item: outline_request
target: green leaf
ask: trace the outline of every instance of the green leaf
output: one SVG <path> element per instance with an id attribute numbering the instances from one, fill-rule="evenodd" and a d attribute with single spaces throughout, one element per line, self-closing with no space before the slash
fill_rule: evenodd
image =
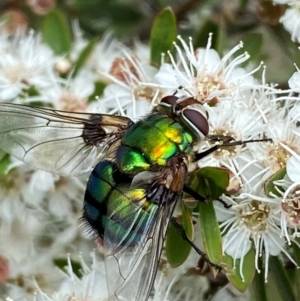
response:
<path id="1" fill-rule="evenodd" d="M 171 50 L 172 47 L 177 35 L 176 21 L 175 16 L 171 8 L 167 8 L 160 12 L 157 16 L 154 21 L 154 23 L 151 32 L 150 44 L 151 52 L 151 63 L 156 66 L 160 66 L 161 62 L 161 53 L 167 53 L 168 50 Z"/>
<path id="2" fill-rule="evenodd" d="M 246 9 L 249 2 L 249 0 L 240 0 L 239 2 L 240 10 L 242 11 Z"/>
<path id="3" fill-rule="evenodd" d="M 80 278 L 82 277 L 82 271 L 81 273 L 82 268 L 81 264 L 78 261 L 70 260 L 73 272 L 76 273 L 74 274 Z M 68 265 L 68 260 L 66 259 L 56 258 L 52 260 L 55 266 L 56 266 L 63 271 L 65 271 L 65 269 Z"/>
<path id="4" fill-rule="evenodd" d="M 182 207 L 182 224 L 186 234 L 189 239 L 192 240 L 194 239 L 194 229 L 193 222 L 191 214 L 192 210 L 192 208 L 187 207 L 183 202 Z"/>
<path id="5" fill-rule="evenodd" d="M 286 274 L 282 263 L 279 259 L 278 256 L 270 256 L 269 259 L 270 268 L 272 272 L 272 274 L 271 274 L 274 278 L 276 285 L 277 288 L 282 298 L 282 300 L 289 301 L 296 301 L 296 299 L 290 282 Z"/>
<path id="6" fill-rule="evenodd" d="M 222 242 L 219 225 L 217 221 L 212 201 L 208 203 L 199 203 L 200 223 L 205 250 L 209 258 L 213 263 L 220 264 L 222 261 Z"/>
<path id="7" fill-rule="evenodd" d="M 226 275 L 228 279 L 235 288 L 242 292 L 246 292 L 245 291 L 249 286 L 252 282 L 255 275 L 255 252 L 253 248 L 252 247 L 249 251 L 243 258 L 242 267 L 241 264 L 241 259 L 237 259 L 235 262 L 235 269 L 234 269 L 235 273 L 233 274 L 230 273 Z M 223 262 L 230 268 L 234 268 L 234 262 L 233 258 L 227 254 L 226 253 L 223 257 Z"/>
<path id="8" fill-rule="evenodd" d="M 26 95 L 26 97 L 30 96 L 28 97 L 38 96 L 40 95 L 40 91 L 34 86 L 33 85 L 29 86 L 24 89 L 23 90 L 23 91 Z"/>
<path id="9" fill-rule="evenodd" d="M 282 187 L 280 187 L 274 184 L 275 181 L 283 179 L 286 174 L 286 168 L 282 168 L 271 176 L 265 183 L 264 186 L 265 193 L 267 196 L 271 196 L 271 193 L 276 195 L 277 196 L 281 196 L 280 192 L 277 190 L 283 191 Z"/>
<path id="10" fill-rule="evenodd" d="M 214 49 L 218 50 L 219 49 L 219 45 L 221 34 L 221 30 L 219 25 L 215 22 L 211 20 L 207 20 L 196 34 L 194 38 L 193 39 L 193 43 L 195 48 L 205 48 L 207 44 L 209 36 L 211 33 L 213 34 L 212 39 L 212 44 L 211 48 Z"/>
<path id="11" fill-rule="evenodd" d="M 94 48 L 99 39 L 97 38 L 90 40 L 89 42 L 84 48 L 79 55 L 74 65 L 74 70 L 72 76 L 73 78 L 76 77 L 76 76 L 80 70 L 84 65 L 88 59 Z M 103 59 L 105 59 L 104 57 Z"/>
<path id="12" fill-rule="evenodd" d="M 195 172 L 190 176 L 188 181 L 187 186 L 205 199 L 209 201 L 210 200 L 214 200 L 220 197 L 224 193 L 226 193 L 226 189 L 229 184 L 229 173 L 227 169 L 218 167 L 205 167 Z"/>
<path id="13" fill-rule="evenodd" d="M 197 205 L 198 207 L 199 200 L 197 200 L 192 197 L 188 194 L 187 193 L 183 193 L 183 195 L 182 199 L 184 203 L 185 206 L 193 210 L 194 209 L 196 209 L 196 213 L 197 211 L 198 213 Z"/>
<path id="14" fill-rule="evenodd" d="M 141 25 L 141 21 L 145 20 L 145 16 L 141 12 L 138 5 L 133 5 L 124 1 L 91 0 L 73 0 L 75 10 L 77 11 L 77 15 L 80 21 L 81 28 L 82 28 L 87 32 L 98 35 L 108 30 L 113 31 L 115 35 L 120 37 L 124 40 L 128 36 L 132 39 L 132 33 L 136 32 L 137 26 Z"/>
<path id="15" fill-rule="evenodd" d="M 90 94 L 88 101 L 89 99 L 89 102 L 93 101 L 98 97 L 102 96 L 105 88 L 106 86 L 106 84 L 105 83 L 100 81 L 96 81 L 94 84 L 94 90 L 92 94 L 91 96 Z"/>
<path id="16" fill-rule="evenodd" d="M 254 278 L 252 282 L 251 289 L 251 300 L 262 301 L 266 301 L 267 299 L 266 288 L 264 276 L 264 273 L 261 272 L 259 273 L 256 271 Z M 262 261 L 260 257 L 258 260 L 258 263 L 260 271 L 262 271 L 263 270 L 262 265 Z"/>
<path id="17" fill-rule="evenodd" d="M 191 246 L 189 242 L 183 238 L 179 229 L 171 223 L 168 228 L 166 240 L 166 254 L 168 261 L 173 268 L 177 267 L 184 263 L 188 256 L 191 250 Z M 192 240 L 193 234 L 193 225 L 192 220 L 190 214 L 190 210 L 183 205 L 182 212 L 183 211 L 182 220 L 177 220 L 177 222 L 181 223 L 184 229 L 187 236 Z"/>
<path id="18" fill-rule="evenodd" d="M 249 34 L 241 39 L 243 42 L 243 48 L 242 48 L 233 55 L 238 56 L 243 54 L 246 52 L 250 54 L 250 58 L 244 62 L 241 66 L 243 67 L 247 66 L 250 62 L 255 63 L 257 63 L 260 58 L 261 51 L 263 44 L 263 39 L 262 34 L 258 33 L 251 33 L 253 34 Z"/>
<path id="19" fill-rule="evenodd" d="M 67 54 L 70 51 L 72 42 L 71 31 L 67 19 L 63 13 L 58 10 L 53 10 L 47 14 L 44 19 L 42 25 L 42 32 L 44 39 L 57 55 Z"/>
<path id="20" fill-rule="evenodd" d="M 295 243 L 292 243 L 293 253 L 294 256 L 293 257 L 296 263 L 299 263 L 300 261 L 300 250 L 299 246 Z M 294 283 L 300 283 L 300 270 L 297 268 L 295 268 Z M 300 289 L 299 285 L 296 285 L 295 287 L 296 299 L 299 300 L 300 300 Z"/>
<path id="21" fill-rule="evenodd" d="M 10 156 L 11 155 L 7 154 L 1 150 L 0 151 L 0 157 L 1 155 L 0 164 L 0 178 L 4 176 L 6 176 L 8 166 L 9 166 L 11 162 Z"/>

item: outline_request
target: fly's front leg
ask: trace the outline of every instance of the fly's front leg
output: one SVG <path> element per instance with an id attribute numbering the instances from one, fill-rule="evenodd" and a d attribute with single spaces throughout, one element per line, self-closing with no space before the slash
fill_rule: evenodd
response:
<path id="1" fill-rule="evenodd" d="M 190 195 L 191 196 L 197 201 L 206 203 L 208 201 L 205 198 L 189 187 L 185 184 L 183 188 L 183 192 L 184 192 Z"/>
<path id="2" fill-rule="evenodd" d="M 195 191 L 190 188 L 186 185 L 184 185 L 183 191 L 191 196 L 197 201 L 206 203 L 207 201 L 207 199 L 206 199 Z M 219 201 L 224 207 L 224 208 L 229 209 L 232 205 L 227 204 L 226 202 L 219 198 L 216 198 L 215 201 Z"/>
<path id="3" fill-rule="evenodd" d="M 194 242 L 189 239 L 183 227 L 178 223 L 174 217 L 171 218 L 171 223 L 179 230 L 181 235 L 183 239 L 187 241 L 196 252 L 211 266 L 217 269 L 219 273 L 222 269 L 222 267 L 221 266 L 210 261 L 205 252 L 204 252 L 197 247 Z"/>
<path id="4" fill-rule="evenodd" d="M 217 144 L 206 150 L 202 152 L 195 155 L 194 158 L 193 162 L 194 162 L 198 161 L 207 156 L 220 149 L 224 147 L 236 146 L 240 145 L 244 145 L 248 143 L 261 142 L 272 142 L 272 139 L 268 138 L 264 139 L 257 139 L 247 140 L 241 141 L 243 140 L 238 141 L 228 142 L 223 142 L 223 140 L 218 140 L 218 141 L 223 143 Z M 218 136 L 207 136 L 209 137 L 213 137 L 212 141 L 213 140 L 216 141 L 216 137 Z"/>
<path id="5" fill-rule="evenodd" d="M 208 135 L 206 138 L 213 142 L 217 142 L 228 143 L 234 140 L 234 138 L 230 136 L 225 136 L 221 135 L 223 136 L 217 135 Z"/>

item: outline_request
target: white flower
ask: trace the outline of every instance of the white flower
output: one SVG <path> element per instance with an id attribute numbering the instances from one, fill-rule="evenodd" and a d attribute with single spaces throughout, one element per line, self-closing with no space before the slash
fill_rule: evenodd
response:
<path id="1" fill-rule="evenodd" d="M 295 124 L 291 124 L 288 118 L 278 118 L 274 115 L 272 120 L 265 125 L 265 136 L 272 139 L 272 143 L 263 143 L 255 144 L 255 148 L 252 144 L 248 146 L 252 153 L 253 157 L 258 159 L 260 161 L 274 173 L 286 166 L 287 159 L 291 156 L 291 152 L 294 151 L 300 154 L 300 134 Z"/>
<path id="2" fill-rule="evenodd" d="M 28 98 L 24 100 L 29 103 L 38 99 L 43 101 L 43 102 L 51 104 L 55 109 L 73 112 L 86 112 L 88 109 L 88 97 L 92 94 L 94 90 L 94 86 L 93 79 L 91 73 L 86 70 L 82 70 L 74 79 L 70 78 L 66 79 L 67 80 L 53 76 L 51 79 L 51 88 L 44 90 L 42 96 Z"/>
<path id="3" fill-rule="evenodd" d="M 96 44 L 92 53 L 87 62 L 87 67 L 94 71 L 95 76 L 98 80 L 103 81 L 107 83 L 111 83 L 109 79 L 105 74 L 109 73 L 114 61 L 118 58 L 123 56 L 124 49 L 128 51 L 127 47 L 116 40 L 113 36 L 112 32 L 108 32 L 103 35 L 102 39 Z"/>
<path id="4" fill-rule="evenodd" d="M 151 111 L 153 107 L 153 104 L 157 103 L 161 99 L 159 88 L 147 86 L 145 83 L 152 82 L 157 70 L 148 63 L 141 62 L 137 56 L 131 56 L 129 53 L 125 52 L 124 57 L 118 58 L 114 61 L 109 72 L 106 75 L 113 83 L 109 85 L 105 88 L 103 98 L 100 102 L 101 107 L 103 107 L 111 114 L 118 112 L 131 118 L 137 120 Z"/>
<path id="5" fill-rule="evenodd" d="M 25 89 L 31 86 L 34 86 L 38 89 L 42 89 L 49 86 L 49 80 L 53 71 L 54 57 L 51 50 L 40 41 L 40 37 L 30 34 L 27 36 L 23 35 L 20 37 L 16 37 L 11 41 L 6 43 L 6 47 L 0 47 L 0 98 L 4 100 L 12 99 L 19 95 Z"/>
<path id="6" fill-rule="evenodd" d="M 256 112 L 239 106 L 236 102 L 225 100 L 213 107 L 205 106 L 209 116 L 208 120 L 210 125 L 209 138 L 200 143 L 198 151 L 200 154 L 210 148 L 215 144 L 219 144 L 225 143 L 234 143 L 240 141 L 248 141 L 254 139 L 259 139 L 263 138 L 264 124 L 261 116 Z M 257 144 L 263 144 L 268 142 L 263 141 L 238 145 L 224 146 L 215 151 L 209 156 L 205 157 L 198 162 L 200 167 L 207 166 L 227 167 L 233 174 L 236 180 L 240 181 L 240 185 L 245 185 L 254 186 L 257 181 L 260 182 L 261 178 L 256 176 L 266 173 L 263 167 L 259 164 L 259 160 L 253 157 L 249 151 L 248 147 L 256 147 Z M 255 176 L 257 180 L 254 181 Z"/>
<path id="7" fill-rule="evenodd" d="M 218 202 L 214 202 L 218 220 L 221 222 L 223 241 L 223 252 L 233 257 L 234 261 L 240 258 L 242 267 L 243 257 L 248 253 L 253 243 L 255 250 L 255 265 L 258 272 L 260 272 L 258 265 L 258 260 L 264 250 L 265 266 L 265 279 L 267 282 L 268 268 L 268 260 L 270 255 L 277 256 L 282 252 L 294 263 L 295 263 L 288 253 L 285 248 L 286 241 L 282 237 L 280 228 L 276 223 L 276 214 L 279 208 L 279 203 L 277 199 L 265 197 L 263 193 L 256 195 L 248 193 L 243 193 L 236 197 L 231 197 L 223 196 L 221 199 L 232 206 L 228 209 Z M 241 266 L 241 276 L 243 277 Z"/>
<path id="8" fill-rule="evenodd" d="M 266 68 L 264 65 L 262 74 L 261 83 L 256 85 L 253 89 L 249 90 L 249 93 L 239 93 L 234 97 L 234 101 L 238 107 L 247 109 L 251 111 L 257 119 L 258 118 L 265 123 L 266 123 L 271 119 L 274 114 L 277 114 L 277 118 L 279 113 L 284 110 L 278 110 L 278 102 L 276 101 L 283 100 L 278 97 L 278 92 L 282 92 L 273 86 L 268 85 L 265 78 Z"/>
<path id="9" fill-rule="evenodd" d="M 241 55 L 233 59 L 233 55 L 242 47 L 242 43 L 235 47 L 222 58 L 220 58 L 216 51 L 210 48 L 211 44 L 212 36 L 210 35 L 208 40 L 207 47 L 194 50 L 191 39 L 188 46 L 179 36 L 178 38 L 182 45 L 183 49 L 182 51 L 175 42 L 178 58 L 177 60 L 169 53 L 173 65 L 163 64 L 160 69 L 155 78 L 161 88 L 168 94 L 172 94 L 181 86 L 183 91 L 188 93 L 203 103 L 207 102 L 211 104 L 216 104 L 222 99 L 236 95 L 238 90 L 240 95 L 245 89 L 248 90 L 254 87 L 254 81 L 252 75 L 257 69 L 249 72 L 238 66 L 248 59 L 248 54 Z"/>

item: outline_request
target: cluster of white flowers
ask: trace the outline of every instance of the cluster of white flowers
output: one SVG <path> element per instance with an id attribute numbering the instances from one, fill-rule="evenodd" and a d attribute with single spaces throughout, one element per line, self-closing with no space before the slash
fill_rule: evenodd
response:
<path id="1" fill-rule="evenodd" d="M 256 268 L 258 257 L 264 254 L 266 279 L 268 271 L 268 257 L 282 252 L 297 265 L 289 254 L 288 246 L 299 233 L 300 217 L 299 213 L 300 157 L 300 110 L 298 94 L 300 90 L 299 70 L 289 79 L 290 90 L 284 92 L 265 83 L 265 68 L 262 64 L 250 71 L 240 67 L 248 58 L 249 54 L 236 55 L 237 51 L 242 48 L 242 42 L 221 58 L 211 47 L 211 35 L 205 49 L 194 49 L 191 40 L 187 44 L 180 36 L 175 44 L 176 56 L 168 53 L 170 63 L 163 61 L 159 69 L 150 64 L 150 51 L 148 47 L 137 42 L 131 50 L 118 42 L 108 34 L 95 46 L 89 58 L 75 75 L 72 70 L 77 59 L 88 42 L 79 34 L 75 35 L 73 49 L 68 57 L 57 57 L 38 36 L 31 33 L 11 37 L 2 32 L 0 36 L 0 98 L 2 102 L 42 105 L 61 110 L 76 112 L 95 112 L 124 115 L 136 120 L 149 113 L 163 96 L 173 94 L 176 90 L 179 95 L 194 96 L 208 111 L 211 137 L 222 137 L 231 141 L 271 138 L 272 142 L 261 142 L 224 147 L 199 162 L 199 166 L 216 166 L 229 168 L 231 175 L 229 193 L 220 198 L 231 208 L 225 208 L 219 201 L 214 202 L 223 237 L 223 251 L 236 259 L 244 258 L 253 244 L 256 254 Z M 84 300 L 104 300 L 107 296 L 103 264 L 94 255 L 91 269 L 85 263 L 94 244 L 82 235 L 82 230 L 77 227 L 77 220 L 80 216 L 86 179 L 59 178 L 45 172 L 35 170 L 11 157 L 6 174 L 1 177 L 0 191 L 0 300 L 10 297 L 14 300 Z M 191 291 L 185 292 L 185 285 L 174 297 L 170 291 L 179 277 L 185 275 L 183 269 L 178 277 L 167 278 L 160 271 L 154 289 L 153 300 L 192 300 Z M 68 252 L 77 253 L 82 251 L 83 278 L 77 278 L 68 260 L 68 273 L 63 275 L 55 269 L 54 259 L 65 257 Z M 268 180 L 281 172 L 283 176 L 273 183 L 275 188 L 271 191 L 265 188 Z M 207 150 L 213 143 L 209 138 L 196 147 L 199 152 Z M 197 300 L 202 293 L 196 278 Z M 102 95 L 96 95 L 98 85 L 104 88 Z M 7 158 L 2 153 L 2 163 Z M 260 74 L 261 80 L 254 79 Z M 33 297 L 34 290 L 38 294 Z"/>
<path id="2" fill-rule="evenodd" d="M 262 142 L 250 143 L 246 145 L 223 147 L 209 156 L 199 161 L 200 167 L 207 166 L 227 167 L 232 174 L 228 196 L 221 196 L 222 200 L 231 207 L 226 209 L 221 202 L 214 202 L 223 237 L 223 252 L 233 257 L 235 261 L 245 256 L 253 244 L 256 254 L 255 264 L 258 271 L 258 258 L 264 254 L 265 270 L 265 281 L 268 274 L 268 259 L 270 255 L 276 256 L 283 252 L 297 267 L 297 264 L 288 253 L 288 247 L 299 233 L 299 201 L 298 190 L 300 185 L 298 172 L 300 167 L 300 140 L 299 119 L 300 115 L 298 94 L 300 85 L 298 79 L 300 74 L 297 70 L 289 80 L 290 91 L 282 91 L 265 83 L 265 67 L 261 66 L 251 71 L 247 71 L 239 66 L 247 59 L 248 54 L 237 56 L 233 55 L 242 45 L 235 47 L 222 58 L 210 48 L 211 36 L 205 49 L 193 49 L 192 42 L 188 45 L 179 37 L 183 51 L 175 44 L 178 54 L 178 59 L 171 58 L 172 64 L 163 64 L 156 76 L 161 89 L 169 89 L 168 93 L 177 87 L 182 86 L 181 92 L 191 94 L 201 102 L 208 112 L 210 128 L 209 136 L 223 137 L 232 141 L 271 138 L 272 142 Z M 280 180 L 274 181 L 275 191 L 269 191 L 266 186 L 278 172 L 283 172 Z M 207 150 L 212 144 L 209 139 L 199 145 L 199 152 Z M 254 80 L 253 74 L 262 68 L 262 81 Z"/>

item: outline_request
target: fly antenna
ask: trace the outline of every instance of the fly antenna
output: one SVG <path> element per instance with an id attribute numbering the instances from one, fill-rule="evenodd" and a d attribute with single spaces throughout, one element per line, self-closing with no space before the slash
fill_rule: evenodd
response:
<path id="1" fill-rule="evenodd" d="M 190 96 L 194 98 L 195 96 L 186 88 L 185 88 L 181 85 L 180 85 L 173 94 L 174 97 L 179 91 L 183 91 L 190 95 Z"/>

